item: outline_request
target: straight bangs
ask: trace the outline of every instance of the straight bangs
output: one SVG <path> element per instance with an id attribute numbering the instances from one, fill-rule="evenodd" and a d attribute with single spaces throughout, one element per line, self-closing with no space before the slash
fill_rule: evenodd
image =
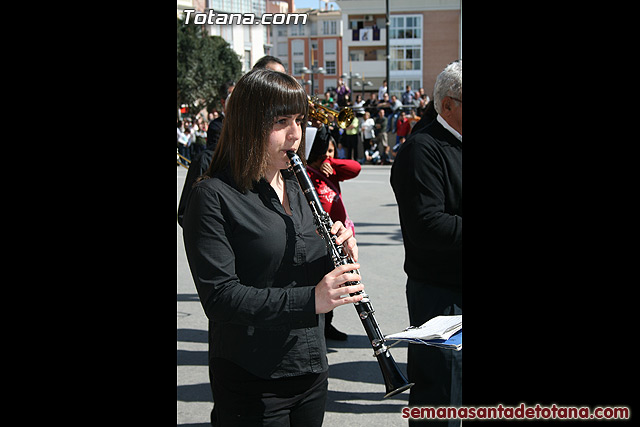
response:
<path id="1" fill-rule="evenodd" d="M 276 118 L 282 116 L 303 115 L 301 141 L 297 153 L 304 163 L 306 125 L 308 113 L 308 98 L 305 91 L 295 78 L 283 73 L 266 69 L 255 69 L 240 78 L 226 104 L 223 127 L 210 169 L 209 176 L 218 171 L 229 168 L 240 191 L 244 191 L 252 187 L 253 183 L 265 175 L 267 170 L 267 149 L 268 137 L 275 123 Z"/>
<path id="2" fill-rule="evenodd" d="M 296 79 L 286 74 L 274 71 L 275 75 L 270 75 L 269 78 L 273 78 L 273 84 L 269 84 L 269 93 L 266 99 L 267 103 L 265 116 L 268 120 L 265 124 L 267 127 L 264 135 L 266 148 L 266 139 L 269 133 L 272 129 L 277 117 L 283 116 L 302 115 L 303 117 L 301 129 L 302 133 L 301 141 L 297 153 L 306 166 L 305 151 L 305 139 L 309 104 L 308 97 L 304 89 Z"/>
<path id="3" fill-rule="evenodd" d="M 297 115 L 302 114 L 307 118 L 308 110 L 308 97 L 301 85 L 295 79 L 291 78 L 289 84 L 285 85 L 274 85 L 270 87 L 272 93 L 268 98 L 271 104 L 268 108 L 269 112 L 269 117 L 273 121 L 276 117 L 281 116 Z"/>

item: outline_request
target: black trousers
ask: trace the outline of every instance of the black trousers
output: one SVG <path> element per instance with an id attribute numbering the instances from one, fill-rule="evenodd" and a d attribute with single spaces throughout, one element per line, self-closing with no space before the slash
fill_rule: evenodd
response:
<path id="1" fill-rule="evenodd" d="M 462 406 L 462 350 L 456 351 L 419 344 L 408 344 L 408 364 L 407 368 L 408 380 L 416 384 L 410 389 L 409 406 L 428 406 L 432 407 L 447 406 Z M 455 315 L 462 314 L 462 293 L 435 286 L 408 278 L 406 292 L 410 322 L 411 326 L 419 326 L 428 320 L 439 315 Z M 451 427 L 460 425 L 460 420 L 433 422 L 422 420 L 409 420 L 410 425 L 424 425 L 424 423 L 447 425 Z"/>
<path id="2" fill-rule="evenodd" d="M 221 358 L 211 358 L 210 363 L 210 370 L 213 376 L 212 383 L 214 405 L 210 423 L 215 427 L 249 427 L 257 426 L 280 427 L 320 427 L 323 421 L 328 387 L 328 372 L 276 379 L 265 379 L 255 376 L 231 362 Z"/>
<path id="3" fill-rule="evenodd" d="M 348 135 L 345 133 L 342 137 L 342 144 L 345 149 L 346 155 L 346 159 L 350 159 L 357 160 L 358 156 L 357 152 L 358 136 L 357 134 L 353 135 Z"/>

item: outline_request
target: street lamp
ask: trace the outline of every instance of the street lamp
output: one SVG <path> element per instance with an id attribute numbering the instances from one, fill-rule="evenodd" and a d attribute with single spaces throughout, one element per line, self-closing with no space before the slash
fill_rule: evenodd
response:
<path id="1" fill-rule="evenodd" d="M 374 85 L 373 84 L 371 81 L 366 81 L 365 83 L 365 80 L 364 75 L 361 80 L 363 81 L 361 82 L 357 80 L 354 82 L 354 86 L 363 88 L 362 89 L 361 92 L 362 98 L 364 101 L 365 95 L 364 97 L 365 87 L 369 87 Z"/>
<path id="2" fill-rule="evenodd" d="M 362 91 L 362 97 L 364 100 L 364 95 L 365 87 L 373 86 L 373 83 L 370 81 L 365 81 L 365 77 L 360 75 L 361 74 L 357 72 L 353 73 L 349 70 L 349 74 L 343 73 L 340 77 L 344 79 L 346 78 L 349 79 L 349 87 L 355 87 L 362 88 L 361 93 Z M 358 78 L 360 80 L 354 80 Z"/>
<path id="3" fill-rule="evenodd" d="M 311 76 L 311 82 L 310 80 L 311 87 L 310 92 L 312 97 L 314 94 L 314 75 L 317 74 L 326 74 L 326 70 L 322 67 L 312 66 L 311 69 L 310 69 L 305 66 L 300 70 L 302 75 L 303 84 L 307 84 L 304 80 L 304 74 L 310 74 Z"/>

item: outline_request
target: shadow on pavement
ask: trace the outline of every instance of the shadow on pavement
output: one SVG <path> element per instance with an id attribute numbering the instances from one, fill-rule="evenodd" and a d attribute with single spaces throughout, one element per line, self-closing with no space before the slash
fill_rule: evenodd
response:
<path id="1" fill-rule="evenodd" d="M 329 390 L 326 408 L 326 412 L 349 413 L 361 414 L 372 413 L 400 413 L 402 408 L 407 405 L 408 396 L 399 395 L 393 396 L 388 399 L 383 399 L 384 393 L 384 386 L 382 386 L 381 392 L 351 392 L 335 391 Z M 358 401 L 368 401 L 372 403 L 358 403 Z"/>
<path id="2" fill-rule="evenodd" d="M 381 388 L 381 391 L 384 391 L 384 381 L 378 362 L 374 359 L 370 361 L 355 361 L 329 364 L 329 377 L 332 378 L 348 381 L 368 383 L 373 384 L 380 384 Z M 406 375 L 407 363 L 396 362 L 400 370 Z"/>
<path id="3" fill-rule="evenodd" d="M 188 385 L 177 385 L 177 400 L 185 402 L 213 402 L 210 384 L 207 382 L 205 383 L 194 384 Z"/>

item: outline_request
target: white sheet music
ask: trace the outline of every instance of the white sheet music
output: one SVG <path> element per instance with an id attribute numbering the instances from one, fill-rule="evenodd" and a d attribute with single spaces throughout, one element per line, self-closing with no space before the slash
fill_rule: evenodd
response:
<path id="1" fill-rule="evenodd" d="M 401 332 L 385 336 L 386 339 L 395 340 L 401 339 L 408 340 L 418 339 L 419 340 L 425 340 L 442 339 L 447 340 L 454 334 L 462 328 L 462 315 L 455 315 L 451 316 L 436 316 L 418 327 L 411 327 Z"/>

